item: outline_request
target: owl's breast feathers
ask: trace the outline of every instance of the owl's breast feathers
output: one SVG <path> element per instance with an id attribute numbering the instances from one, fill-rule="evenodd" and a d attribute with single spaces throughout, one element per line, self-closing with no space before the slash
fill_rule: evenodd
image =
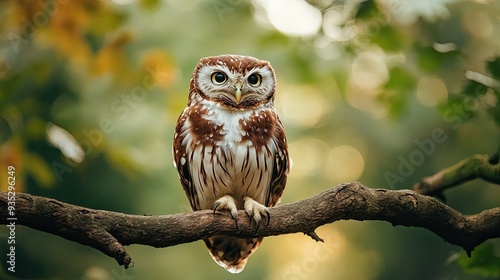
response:
<path id="1" fill-rule="evenodd" d="M 228 109 L 213 101 L 203 100 L 186 108 L 181 115 L 176 126 L 173 149 L 174 159 L 183 186 L 193 210 L 212 209 L 216 200 L 226 195 L 233 197 L 237 208 L 243 210 L 245 197 L 250 197 L 257 202 L 266 206 L 275 206 L 282 196 L 290 166 L 285 133 L 283 126 L 272 106 L 262 106 L 253 110 L 238 110 Z M 248 258 L 260 245 L 262 238 L 215 237 L 204 240 L 213 259 L 220 265 L 232 273 L 238 273 L 244 268 Z"/>
<path id="2" fill-rule="evenodd" d="M 289 167 L 286 138 L 283 126 L 274 110 L 271 106 L 247 111 L 225 109 L 215 102 L 205 101 L 187 107 L 179 118 L 174 139 L 174 163 L 178 169 L 182 184 L 194 210 L 211 209 L 216 199 L 228 194 L 233 195 L 238 203 L 242 203 L 242 198 L 247 195 L 252 197 L 257 201 L 267 206 L 273 206 L 278 203 L 283 192 Z M 242 209 L 242 204 L 237 207 Z"/>

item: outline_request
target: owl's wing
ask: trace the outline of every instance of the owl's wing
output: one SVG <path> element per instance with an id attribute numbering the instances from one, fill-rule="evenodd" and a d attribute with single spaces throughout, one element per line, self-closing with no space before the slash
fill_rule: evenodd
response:
<path id="1" fill-rule="evenodd" d="M 198 196 L 196 192 L 196 189 L 193 184 L 192 177 L 190 171 L 189 161 L 186 157 L 186 152 L 185 139 L 188 133 L 188 128 L 184 125 L 188 117 L 190 108 L 188 107 L 183 111 L 178 120 L 175 130 L 173 145 L 173 161 L 176 168 L 177 168 L 180 180 L 185 192 L 188 197 L 192 210 L 196 210 L 200 209 Z"/>
<path id="2" fill-rule="evenodd" d="M 288 149 L 284 127 L 278 116 L 276 114 L 275 119 L 276 121 L 275 132 L 273 136 L 273 140 L 277 148 L 275 155 L 274 163 L 271 178 L 271 185 L 269 191 L 268 197 L 266 202 L 266 206 L 272 207 L 279 203 L 285 187 L 287 179 L 288 173 L 291 167 L 291 160 L 288 153 Z"/>

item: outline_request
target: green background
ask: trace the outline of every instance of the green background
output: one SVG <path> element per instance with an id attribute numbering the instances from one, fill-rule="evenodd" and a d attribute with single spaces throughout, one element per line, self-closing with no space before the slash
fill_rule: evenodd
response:
<path id="1" fill-rule="evenodd" d="M 165 214 L 189 211 L 189 205 L 172 164 L 171 147 L 175 122 L 186 104 L 190 74 L 201 57 L 227 53 L 249 55 L 270 61 L 275 70 L 278 82 L 275 106 L 287 130 L 290 152 L 294 163 L 282 201 L 286 203 L 306 198 L 345 181 L 359 181 L 373 188 L 410 189 L 414 183 L 475 153 L 494 153 L 500 145 L 498 101 L 499 95 L 500 6 L 498 1 L 307 1 L 155 1 L 46 0 L 42 1 L 0 1 L 0 175 L 2 190 L 6 189 L 7 165 L 15 165 L 17 172 L 17 191 L 44 196 L 87 207 L 136 214 Z M 6 273 L 7 230 L 3 225 L 0 231 L 1 265 L 0 278 L 5 279 L 418 279 L 484 279 L 500 277 L 500 242 L 492 239 L 473 252 L 473 259 L 467 259 L 461 250 L 424 229 L 397 227 L 385 222 L 365 221 L 342 221 L 319 228 L 316 232 L 326 241 L 322 245 L 301 234 L 266 238 L 240 275 L 231 275 L 213 262 L 201 241 L 162 249 L 138 245 L 126 247 L 136 266 L 127 270 L 97 250 L 51 235 L 20 226 L 16 228 L 16 274 Z M 445 192 L 448 205 L 465 214 L 473 214 L 499 205 L 499 187 L 479 180 Z"/>

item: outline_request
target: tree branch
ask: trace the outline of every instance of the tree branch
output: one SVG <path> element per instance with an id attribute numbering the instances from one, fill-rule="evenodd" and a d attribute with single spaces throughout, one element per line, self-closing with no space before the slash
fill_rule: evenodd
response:
<path id="1" fill-rule="evenodd" d="M 429 195 L 440 195 L 445 189 L 460 185 L 466 182 L 477 178 L 481 178 L 489 182 L 500 184 L 500 170 L 499 155 L 495 154 L 492 156 L 477 154 L 465 159 L 450 167 L 446 168 L 431 176 L 423 178 L 421 182 L 414 184 L 413 189 L 420 194 Z"/>
<path id="2" fill-rule="evenodd" d="M 382 220 L 397 225 L 420 227 L 428 229 L 450 243 L 460 246 L 469 253 L 478 245 L 488 239 L 500 237 L 500 208 L 493 208 L 474 215 L 466 216 L 431 197 L 421 195 L 409 190 L 398 190 L 372 189 L 355 182 L 339 185 L 310 198 L 270 209 L 271 217 L 269 225 L 262 224 L 256 233 L 257 236 L 269 236 L 301 232 L 307 234 L 317 241 L 322 240 L 314 231 L 317 227 L 340 220 Z M 82 244 L 91 246 L 116 259 L 119 264 L 129 268 L 132 260 L 123 246 L 133 244 L 141 244 L 156 247 L 166 247 L 195 241 L 217 235 L 229 235 L 239 237 L 249 237 L 256 230 L 248 222 L 248 218 L 244 211 L 239 212 L 239 230 L 235 228 L 235 223 L 227 213 L 218 211 L 215 215 L 209 210 L 178 214 L 154 216 L 131 215 L 107 211 L 90 209 L 61 202 L 51 199 L 17 192 L 15 204 L 16 225 L 24 225 L 42 231 L 54 234 Z M 0 191 L 0 223 L 8 223 L 9 214 L 7 210 L 8 194 Z"/>

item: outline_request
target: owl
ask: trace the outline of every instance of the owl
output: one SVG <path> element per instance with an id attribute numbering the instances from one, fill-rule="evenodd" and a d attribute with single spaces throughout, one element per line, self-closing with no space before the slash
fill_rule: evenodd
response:
<path id="1" fill-rule="evenodd" d="M 238 210 L 245 210 L 251 224 L 257 230 L 262 221 L 269 222 L 270 216 L 268 208 L 276 205 L 280 200 L 284 190 L 291 163 L 288 152 L 285 130 L 273 106 L 276 86 L 276 81 L 274 71 L 269 62 L 247 56 L 231 55 L 221 55 L 201 59 L 194 70 L 190 82 L 188 105 L 180 115 L 174 132 L 173 150 L 174 164 L 178 171 L 180 180 L 193 210 L 209 209 L 215 211 L 227 211 L 235 221 L 237 229 Z M 228 236 L 219 236 L 206 239 L 204 241 L 214 261 L 231 273 L 238 273 L 243 270 L 249 257 L 259 247 L 263 237 L 239 238 Z"/>

